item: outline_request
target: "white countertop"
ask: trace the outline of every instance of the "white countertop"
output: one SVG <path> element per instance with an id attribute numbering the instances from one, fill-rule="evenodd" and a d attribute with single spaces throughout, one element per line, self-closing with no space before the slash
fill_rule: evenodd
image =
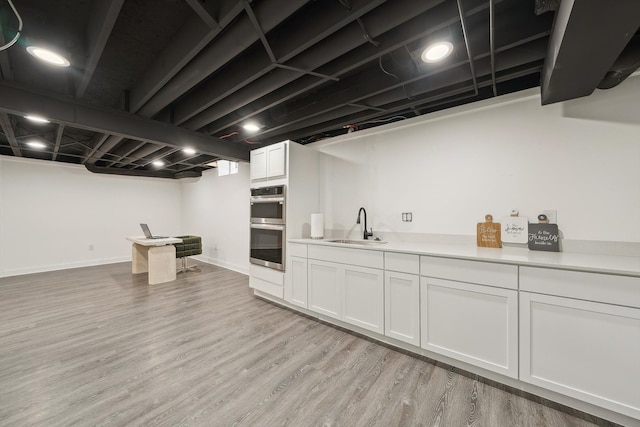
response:
<path id="1" fill-rule="evenodd" d="M 145 246 L 163 246 L 169 244 L 182 243 L 182 239 L 178 238 L 171 237 L 159 239 L 149 239 L 143 236 L 136 236 L 132 237 L 126 237 L 126 239 L 137 244 Z"/>
<path id="2" fill-rule="evenodd" d="M 336 239 L 321 240 L 317 239 L 289 239 L 288 242 L 353 248 L 358 249 L 405 253 L 461 259 L 494 262 L 519 265 L 603 273 L 619 274 L 640 277 L 640 257 L 581 253 L 532 251 L 525 248 L 512 247 L 494 248 L 485 248 L 464 244 L 423 243 L 395 242 L 359 244 L 338 243 L 329 242 Z"/>

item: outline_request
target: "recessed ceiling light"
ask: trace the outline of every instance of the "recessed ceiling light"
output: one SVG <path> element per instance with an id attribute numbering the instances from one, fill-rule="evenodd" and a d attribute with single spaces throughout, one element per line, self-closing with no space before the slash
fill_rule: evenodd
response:
<path id="1" fill-rule="evenodd" d="M 51 50 L 35 46 L 28 46 L 26 49 L 28 53 L 36 58 L 49 64 L 54 65 L 60 67 L 70 67 L 70 61 L 61 55 Z"/>
<path id="2" fill-rule="evenodd" d="M 243 125 L 243 127 L 244 129 L 251 132 L 256 132 L 260 130 L 260 126 L 254 123 L 247 123 Z"/>
<path id="3" fill-rule="evenodd" d="M 42 149 L 46 148 L 46 144 L 42 143 L 44 142 L 36 141 L 29 141 L 26 143 L 30 148 Z"/>
<path id="4" fill-rule="evenodd" d="M 452 43 L 444 41 L 436 43 L 429 46 L 422 52 L 421 58 L 424 62 L 429 63 L 437 62 L 442 60 L 449 56 L 453 52 L 453 47 Z"/>
<path id="5" fill-rule="evenodd" d="M 37 123 L 50 123 L 50 121 L 44 117 L 32 115 L 25 115 L 24 118 Z"/>
<path id="6" fill-rule="evenodd" d="M 161 167 L 165 165 L 166 164 L 162 161 L 160 160 L 156 160 L 152 162 L 152 165 L 156 167 Z"/>
<path id="7" fill-rule="evenodd" d="M 182 151 L 186 154 L 191 155 L 195 154 L 196 152 L 196 150 L 192 148 L 184 148 Z"/>

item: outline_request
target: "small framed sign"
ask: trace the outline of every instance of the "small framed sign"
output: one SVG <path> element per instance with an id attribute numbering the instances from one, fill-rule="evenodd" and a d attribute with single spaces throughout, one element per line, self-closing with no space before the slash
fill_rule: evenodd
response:
<path id="1" fill-rule="evenodd" d="M 501 219 L 502 229 L 502 239 L 503 243 L 527 243 L 528 239 L 528 221 L 526 217 L 520 217 L 518 210 L 514 209 L 510 212 L 510 216 Z"/>
<path id="2" fill-rule="evenodd" d="M 539 223 L 537 224 L 529 224 L 528 229 L 528 247 L 530 250 L 560 252 L 559 241 L 559 230 L 557 224 L 549 224 L 546 215 L 538 215 Z"/>
<path id="3" fill-rule="evenodd" d="M 500 223 L 494 223 L 492 215 L 485 215 L 485 222 L 477 224 L 477 246 L 479 247 L 502 248 L 501 233 L 501 227 Z"/>

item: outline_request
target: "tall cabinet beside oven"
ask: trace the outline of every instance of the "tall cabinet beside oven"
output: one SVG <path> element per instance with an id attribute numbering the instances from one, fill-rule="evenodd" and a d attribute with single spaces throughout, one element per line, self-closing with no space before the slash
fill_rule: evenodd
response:
<path id="1" fill-rule="evenodd" d="M 319 164 L 322 154 L 317 151 L 289 140 L 250 151 L 251 188 L 256 188 L 285 185 L 286 209 L 285 240 L 292 238 L 310 238 L 310 222 L 311 214 L 318 211 L 320 204 L 319 179 Z M 277 270 L 254 264 L 250 264 L 250 287 L 263 293 L 281 299 L 285 298 L 284 287 L 288 271 L 289 247 L 286 243 L 284 257 L 284 271 Z"/>

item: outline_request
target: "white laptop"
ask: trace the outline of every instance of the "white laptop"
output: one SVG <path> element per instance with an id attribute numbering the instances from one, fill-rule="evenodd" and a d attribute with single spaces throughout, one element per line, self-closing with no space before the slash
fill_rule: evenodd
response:
<path id="1" fill-rule="evenodd" d="M 151 233 L 147 224 L 143 224 L 141 223 L 140 225 L 143 231 L 146 238 L 151 239 L 161 239 L 168 238 L 168 236 L 153 236 Z"/>

